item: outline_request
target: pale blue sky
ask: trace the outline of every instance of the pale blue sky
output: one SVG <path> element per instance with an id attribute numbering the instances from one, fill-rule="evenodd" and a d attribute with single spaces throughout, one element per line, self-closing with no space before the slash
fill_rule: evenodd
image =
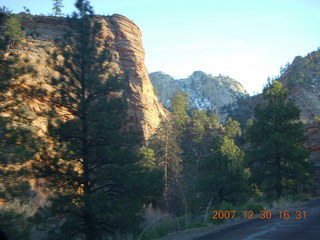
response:
<path id="1" fill-rule="evenodd" d="M 278 75 L 280 67 L 293 60 L 295 56 L 300 55 L 304 56 L 320 47 L 320 0 L 315 0 L 90 0 L 97 14 L 111 15 L 117 13 L 124 15 L 135 22 L 141 29 L 143 36 L 143 42 L 146 54 L 146 65 L 149 72 L 158 71 L 163 71 L 175 77 L 180 78 L 186 77 L 196 70 L 200 70 L 215 75 L 221 74 L 229 76 L 241 82 L 250 94 L 254 92 L 260 92 L 268 77 Z M 52 11 L 52 0 L 0 0 L 0 6 L 6 6 L 14 12 L 23 11 L 23 6 L 28 7 L 33 14 L 46 14 Z M 74 0 L 63 0 L 64 7 L 63 12 L 69 15 L 74 9 Z"/>

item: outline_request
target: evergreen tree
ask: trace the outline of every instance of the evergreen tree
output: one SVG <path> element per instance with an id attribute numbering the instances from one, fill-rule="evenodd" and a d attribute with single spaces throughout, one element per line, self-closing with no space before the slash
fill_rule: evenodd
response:
<path id="1" fill-rule="evenodd" d="M 1 54 L 0 57 L 0 145 L 0 201 L 3 205 L 0 210 L 0 231 L 3 230 L 9 239 L 28 239 L 30 231 L 30 226 L 27 220 L 27 212 L 22 205 L 26 206 L 28 202 L 32 201 L 30 185 L 27 179 L 26 162 L 34 156 L 35 150 L 34 140 L 31 129 L 29 127 L 31 120 L 25 110 L 26 105 L 23 104 L 24 99 L 19 95 L 19 89 L 22 83 L 18 78 L 23 74 L 28 72 L 19 59 L 11 56 L 5 57 Z M 4 41 L 0 49 L 4 51 L 6 48 Z"/>
<path id="2" fill-rule="evenodd" d="M 174 126 L 172 120 L 168 119 L 168 120 L 162 122 L 158 128 L 157 132 L 150 140 L 150 147 L 154 150 L 156 158 L 158 168 L 162 170 L 163 174 L 164 190 L 163 189 L 164 208 L 166 212 L 170 212 L 176 214 L 179 209 L 179 205 L 181 198 L 181 184 L 182 158 L 181 159 L 182 151 L 180 145 L 179 140 L 176 134 Z"/>
<path id="3" fill-rule="evenodd" d="M 234 140 L 226 136 L 215 135 L 211 144 L 211 153 L 205 160 L 201 167 L 201 175 L 198 186 L 199 192 L 201 196 L 201 201 L 203 201 L 203 208 L 210 202 L 217 206 L 224 201 L 236 204 L 244 203 L 247 200 L 248 192 L 247 178 L 244 173 L 244 169 L 243 165 L 244 155 L 243 151 L 234 143 Z"/>
<path id="4" fill-rule="evenodd" d="M 187 100 L 188 95 L 179 92 L 171 99 L 172 107 L 172 117 L 162 122 L 158 128 L 156 133 L 150 141 L 150 147 L 155 151 L 157 162 L 157 167 L 163 171 L 164 190 L 163 194 L 164 206 L 165 211 L 178 215 L 181 210 L 182 190 L 181 182 L 182 162 L 182 151 L 181 146 L 184 133 L 185 134 L 188 117 L 187 111 L 189 106 Z"/>
<path id="5" fill-rule="evenodd" d="M 300 184 L 305 184 L 308 182 L 310 166 L 308 162 L 308 154 L 301 143 L 303 135 L 302 125 L 299 121 L 299 115 L 300 111 L 291 100 L 287 101 L 287 90 L 284 89 L 281 83 L 276 80 L 267 84 L 263 91 L 263 96 L 266 101 L 265 105 L 258 105 L 255 109 L 255 113 L 253 123 L 247 132 L 248 138 L 251 144 L 251 148 L 249 152 L 249 164 L 251 167 L 251 171 L 253 182 L 257 184 L 267 197 L 272 198 L 280 198 L 285 192 L 294 193 Z"/>
<path id="6" fill-rule="evenodd" d="M 229 117 L 227 120 L 225 127 L 225 132 L 226 136 L 231 137 L 229 138 L 233 138 L 240 137 L 241 136 L 241 132 L 240 123 L 236 121 Z"/>
<path id="7" fill-rule="evenodd" d="M 185 213 L 187 220 L 191 214 L 191 216 L 198 215 L 200 211 L 199 192 L 197 188 L 198 182 L 199 184 L 199 179 L 202 174 L 201 169 L 201 165 L 203 165 L 204 161 L 210 154 L 210 150 L 211 146 L 212 138 L 215 134 L 216 128 L 218 124 L 217 116 L 208 116 L 205 110 L 194 110 L 190 119 L 187 125 L 187 130 L 184 136 L 182 145 L 183 149 L 183 171 L 182 178 L 183 192 L 185 208 Z"/>
<path id="8" fill-rule="evenodd" d="M 171 100 L 172 107 L 173 113 L 173 122 L 174 122 L 177 133 L 181 138 L 182 134 L 186 131 L 186 126 L 188 118 L 189 103 L 188 102 L 188 94 L 186 93 L 177 92 L 173 98 Z"/>
<path id="9" fill-rule="evenodd" d="M 21 15 L 13 15 L 6 21 L 5 26 L 5 28 L 4 35 L 8 38 L 10 45 L 9 47 L 12 48 L 18 45 L 24 38 L 25 40 L 25 30 L 24 32 L 21 28 Z"/>
<path id="10" fill-rule="evenodd" d="M 63 16 L 62 11 L 63 3 L 62 5 L 62 0 L 53 0 L 53 6 L 52 11 L 53 9 L 53 14 L 55 17 L 59 17 Z"/>
<path id="11" fill-rule="evenodd" d="M 161 189 L 154 180 L 154 172 L 145 168 L 139 161 L 136 149 L 140 140 L 135 137 L 138 133 L 131 131 L 128 125 L 127 110 L 127 102 L 123 93 L 125 78 L 119 75 L 115 77 L 110 71 L 111 56 L 106 44 L 101 38 L 101 26 L 99 18 L 93 16 L 93 11 L 87 0 L 77 0 L 76 5 L 78 11 L 67 21 L 73 28 L 65 37 L 57 42 L 57 50 L 52 53 L 52 58 L 47 61 L 59 74 L 48 81 L 51 91 L 46 91 L 41 88 L 35 89 L 30 93 L 49 105 L 51 109 L 48 113 L 48 134 L 45 138 L 40 157 L 34 166 L 37 170 L 37 176 L 46 179 L 47 187 L 51 190 L 50 205 L 38 214 L 48 221 L 52 219 L 57 221 L 51 227 L 55 239 L 63 239 L 82 238 L 90 240 L 108 238 L 112 235 L 130 233 L 137 229 L 142 218 L 141 213 L 143 204 L 148 202 L 154 192 Z"/>

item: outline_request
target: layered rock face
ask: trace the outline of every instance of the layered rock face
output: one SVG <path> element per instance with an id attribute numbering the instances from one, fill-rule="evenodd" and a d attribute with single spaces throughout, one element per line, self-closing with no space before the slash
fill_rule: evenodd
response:
<path id="1" fill-rule="evenodd" d="M 184 92 L 189 94 L 190 105 L 195 108 L 199 109 L 216 110 L 220 111 L 223 107 L 233 103 L 240 99 L 245 97 L 247 94 L 242 85 L 238 82 L 228 77 L 221 76 L 215 77 L 212 76 L 200 71 L 196 71 L 186 79 L 175 79 L 169 75 L 162 72 L 154 72 L 149 75 L 154 87 L 158 93 L 159 100 L 168 108 L 171 106 L 170 99 L 178 92 Z"/>
<path id="2" fill-rule="evenodd" d="M 148 139 L 155 131 L 158 125 L 166 116 L 166 111 L 158 101 L 156 97 L 144 63 L 144 50 L 142 44 L 142 35 L 140 29 L 134 23 L 123 16 L 119 15 L 113 15 L 106 17 L 96 16 L 102 25 L 101 34 L 102 38 L 107 41 L 108 47 L 113 57 L 110 72 L 121 74 L 127 79 L 127 87 L 124 91 L 125 95 L 129 100 L 129 116 L 133 124 L 137 129 L 142 130 L 144 139 Z M 36 81 L 43 82 L 50 74 L 54 74 L 46 63 L 47 55 L 46 50 L 54 47 L 53 40 L 57 38 L 61 38 L 69 27 L 63 18 L 36 17 L 24 18 L 22 24 L 27 33 L 28 39 L 26 44 L 21 49 L 15 50 L 15 54 L 23 58 L 28 56 L 30 64 L 34 66 L 38 73 Z"/>
<path id="3" fill-rule="evenodd" d="M 280 80 L 283 84 L 288 90 L 289 97 L 300 107 L 301 111 L 301 121 L 307 124 L 312 123 L 313 119 L 320 116 L 320 52 L 316 51 L 309 54 L 305 57 L 301 57 L 299 56 L 295 58 L 291 65 L 289 65 L 281 77 Z"/>

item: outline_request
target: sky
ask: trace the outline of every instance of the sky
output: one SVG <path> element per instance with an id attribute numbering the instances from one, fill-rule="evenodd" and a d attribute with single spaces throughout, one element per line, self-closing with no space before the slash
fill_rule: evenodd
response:
<path id="1" fill-rule="evenodd" d="M 186 78 L 198 69 L 214 76 L 221 74 L 232 78 L 240 82 L 248 92 L 251 95 L 261 92 L 269 77 L 279 76 L 280 67 L 292 62 L 295 56 L 304 56 L 320 47 L 320 0 L 314 0 L 90 0 L 96 14 L 111 15 L 115 13 L 124 15 L 138 25 L 142 32 L 144 49 L 146 56 L 145 63 L 149 72 L 162 71 L 176 78 Z M 29 8 L 32 14 L 48 14 L 52 12 L 52 0 L 0 0 L 0 6 L 6 6 L 15 13 L 23 11 L 23 6 Z M 71 14 L 75 9 L 74 4 L 75 0 L 62 0 L 64 6 L 62 10 L 63 14 Z"/>

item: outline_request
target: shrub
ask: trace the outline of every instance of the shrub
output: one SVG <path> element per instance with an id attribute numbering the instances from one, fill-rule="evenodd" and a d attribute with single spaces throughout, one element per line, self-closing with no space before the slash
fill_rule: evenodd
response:
<path id="1" fill-rule="evenodd" d="M 21 18 L 23 18 L 19 15 L 13 15 L 6 21 L 5 26 L 5 28 L 4 35 L 8 38 L 10 43 L 10 47 L 14 47 L 18 45 L 24 39 L 25 39 L 26 32 L 21 29 Z"/>
<path id="2" fill-rule="evenodd" d="M 250 202 L 248 203 L 243 206 L 243 210 L 249 211 L 253 211 L 255 214 L 260 212 L 261 211 L 265 210 L 264 209 L 264 208 L 263 204 L 260 203 Z"/>
<path id="3" fill-rule="evenodd" d="M 319 116 L 315 116 L 313 119 L 313 123 L 317 123 L 320 122 L 320 117 Z"/>

